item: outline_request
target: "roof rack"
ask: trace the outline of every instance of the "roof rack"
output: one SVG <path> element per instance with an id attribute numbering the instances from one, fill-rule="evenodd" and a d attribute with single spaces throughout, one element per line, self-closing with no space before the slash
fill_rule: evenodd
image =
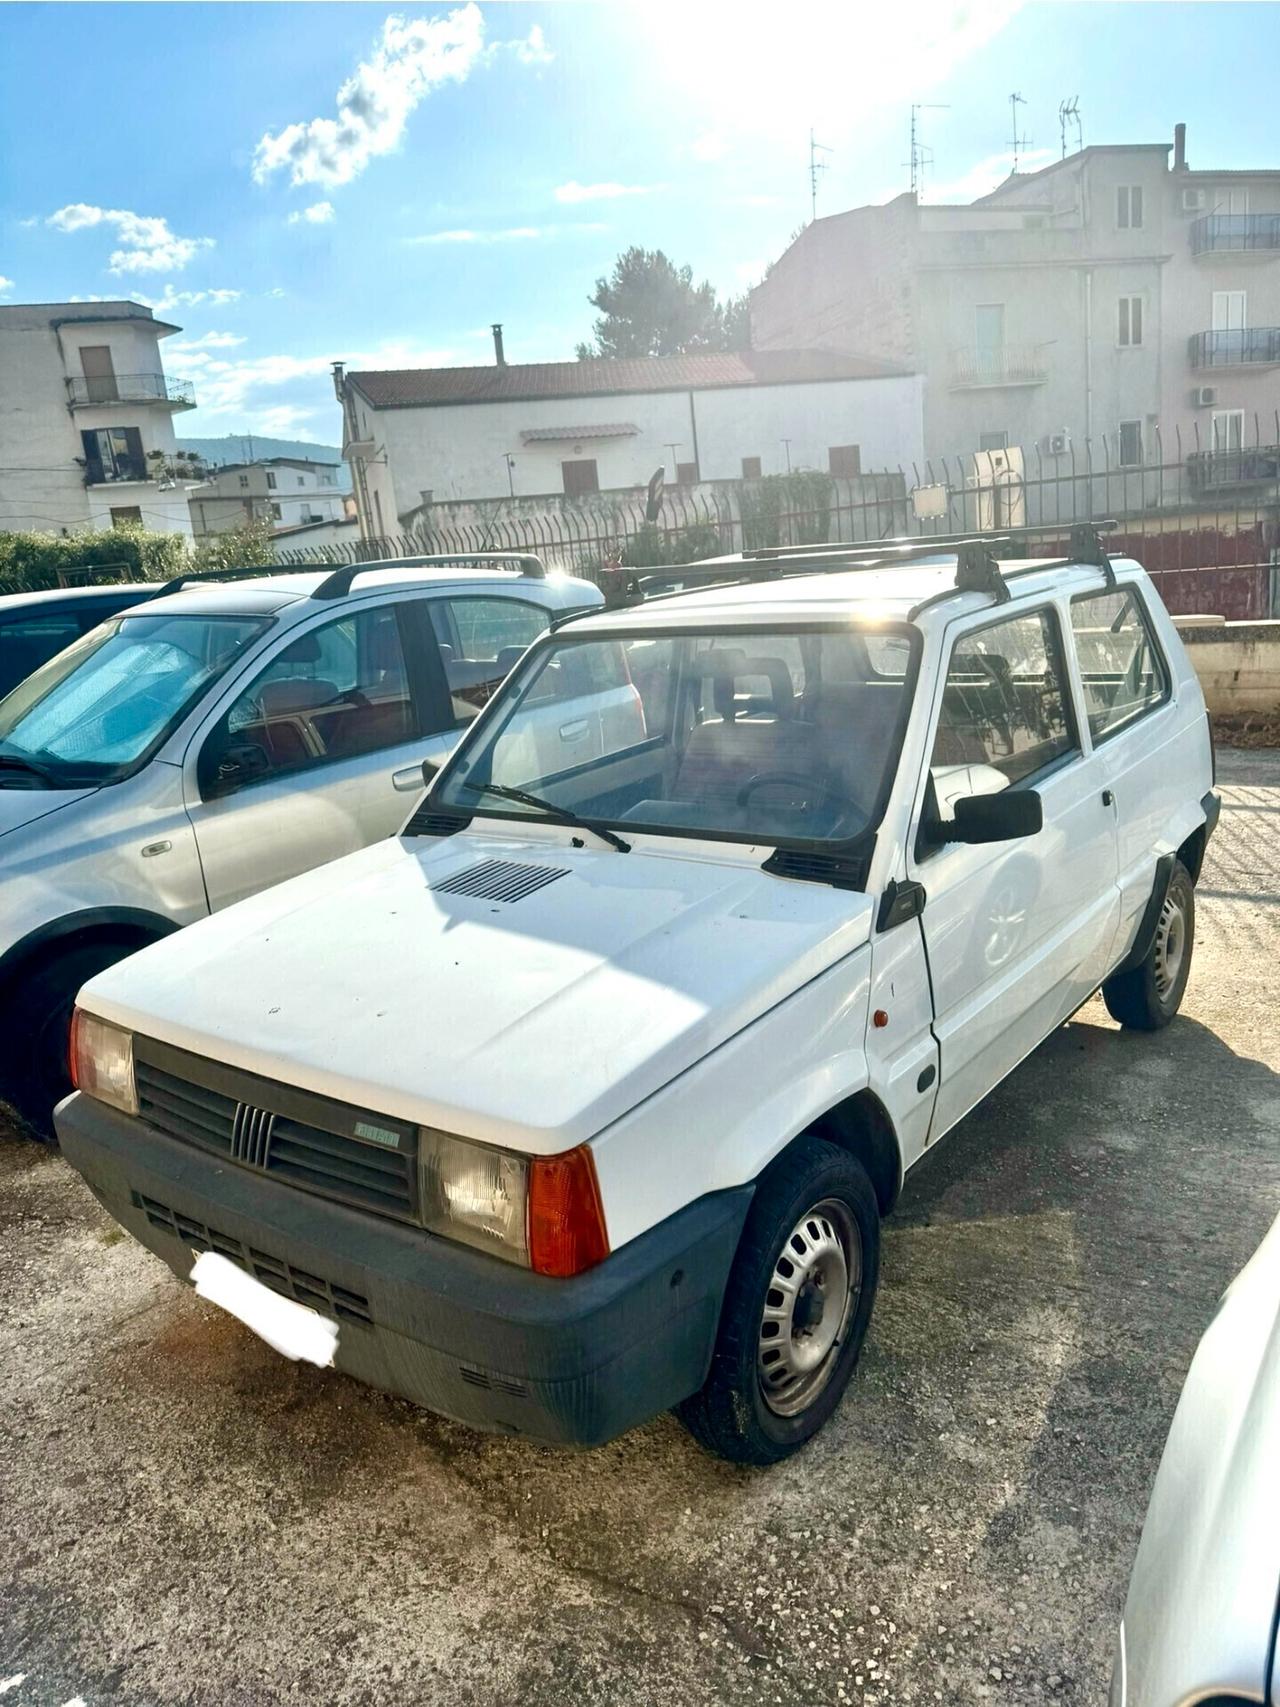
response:
<path id="1" fill-rule="evenodd" d="M 379 570 L 398 570 L 429 567 L 465 567 L 508 568 L 517 574 L 539 579 L 546 579 L 546 571 L 541 559 L 532 554 L 471 552 L 455 554 L 427 555 L 370 561 L 345 565 L 333 571 L 310 595 L 316 599 L 333 599 L 347 595 L 356 575 Z"/>
<path id="2" fill-rule="evenodd" d="M 280 565 L 253 565 L 247 566 L 194 571 L 170 579 L 159 586 L 153 597 L 162 597 L 191 586 L 198 586 L 211 581 L 230 581 L 274 575 L 283 572 Z"/>
<path id="3" fill-rule="evenodd" d="M 1095 552 L 1100 548 L 1098 535 L 1118 529 L 1118 523 L 1113 517 L 1096 521 L 1043 523 L 1030 526 L 1003 528 L 990 532 L 975 530 L 947 534 L 898 536 L 846 544 L 833 542 L 829 547 L 816 547 L 819 552 L 867 555 L 879 555 L 902 548 L 916 552 L 922 549 L 945 550 L 973 541 L 1004 545 L 1069 534 L 1072 554 L 1077 553 L 1077 542 L 1089 541 L 1088 549 Z M 788 545 L 757 548 L 741 553 L 746 561 L 768 561 L 812 553 L 815 546 Z"/>

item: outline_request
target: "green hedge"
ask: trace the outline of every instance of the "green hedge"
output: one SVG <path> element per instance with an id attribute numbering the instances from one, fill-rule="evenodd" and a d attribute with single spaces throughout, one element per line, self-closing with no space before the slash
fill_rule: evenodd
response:
<path id="1" fill-rule="evenodd" d="M 129 526 L 64 536 L 43 532 L 0 533 L 0 595 L 57 588 L 63 575 L 71 583 L 97 584 L 110 581 L 166 580 L 192 571 L 264 564 L 274 561 L 270 523 L 259 522 L 196 544 L 181 534 L 157 534 Z M 96 573 L 74 573 L 92 568 Z"/>

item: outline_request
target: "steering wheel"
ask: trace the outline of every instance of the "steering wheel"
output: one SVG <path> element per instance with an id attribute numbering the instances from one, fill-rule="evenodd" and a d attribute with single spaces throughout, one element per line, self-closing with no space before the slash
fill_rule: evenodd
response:
<path id="1" fill-rule="evenodd" d="M 737 802 L 740 807 L 747 808 L 754 793 L 764 787 L 784 785 L 792 785 L 803 791 L 805 804 L 809 803 L 808 794 L 815 789 L 821 796 L 849 805 L 853 802 L 845 795 L 819 778 L 792 773 L 761 773 L 749 779 L 738 791 Z"/>

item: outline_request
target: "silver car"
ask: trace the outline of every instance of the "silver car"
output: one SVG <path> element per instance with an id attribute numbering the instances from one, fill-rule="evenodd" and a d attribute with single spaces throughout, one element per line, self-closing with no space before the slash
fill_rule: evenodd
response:
<path id="1" fill-rule="evenodd" d="M 0 700 L 0 1088 L 37 1131 L 49 1132 L 52 1106 L 69 1089 L 65 1050 L 73 997 L 88 977 L 178 927 L 399 830 L 423 786 L 423 761 L 439 762 L 531 642 L 561 616 L 603 603 L 591 583 L 546 573 L 536 557 L 407 558 L 316 572 L 172 583 L 76 640 Z M 634 688 L 607 704 L 587 683 L 580 701 L 543 731 L 540 757 L 565 767 L 596 756 L 607 720 L 642 718 Z"/>
<path id="2" fill-rule="evenodd" d="M 1280 1223 L 1278 1219 L 1249 1263 L 1229 1288 L 1192 1361 L 1153 1488 L 1117 1640 L 1111 1691 L 1111 1707 L 1233 1707 L 1246 1703 L 1280 1704 L 1276 1643 L 1280 1604 Z"/>

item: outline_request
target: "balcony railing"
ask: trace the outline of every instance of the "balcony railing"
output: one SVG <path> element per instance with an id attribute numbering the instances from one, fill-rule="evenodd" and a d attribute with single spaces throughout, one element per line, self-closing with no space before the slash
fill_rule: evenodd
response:
<path id="1" fill-rule="evenodd" d="M 1006 346 L 1001 348 L 966 348 L 952 351 L 952 384 L 953 388 L 1035 385 L 1048 379 L 1047 362 L 1041 348 L 1030 346 Z"/>
<path id="2" fill-rule="evenodd" d="M 1280 215 L 1227 214 L 1202 217 L 1193 222 L 1190 231 L 1192 253 L 1197 256 L 1216 253 L 1266 252 L 1280 253 Z"/>
<path id="3" fill-rule="evenodd" d="M 173 379 L 157 373 L 139 374 L 119 374 L 88 378 L 68 377 L 67 382 L 70 404 L 75 407 L 156 402 L 185 409 L 195 407 L 194 385 L 189 380 Z"/>
<path id="4" fill-rule="evenodd" d="M 1256 485 L 1280 480 L 1280 446 L 1274 445 L 1194 453 L 1188 460 L 1188 472 L 1192 486 L 1203 491 L 1247 485 Z"/>
<path id="5" fill-rule="evenodd" d="M 1199 368 L 1233 367 L 1243 365 L 1280 363 L 1280 326 L 1229 330 L 1215 330 L 1193 335 L 1189 341 L 1189 358 L 1192 366 Z"/>

